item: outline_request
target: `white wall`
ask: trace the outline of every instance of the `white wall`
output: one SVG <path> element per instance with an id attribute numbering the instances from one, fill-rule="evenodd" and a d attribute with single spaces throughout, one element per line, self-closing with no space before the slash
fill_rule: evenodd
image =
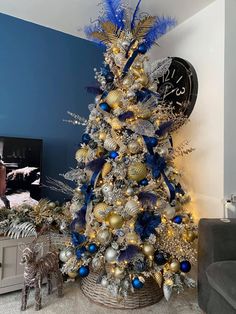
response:
<path id="1" fill-rule="evenodd" d="M 157 59 L 168 55 L 173 56 L 178 56 L 189 60 L 194 66 L 197 72 L 199 81 L 199 92 L 197 102 L 194 110 L 191 116 L 191 122 L 181 130 L 175 138 L 175 142 L 178 143 L 185 139 L 190 140 L 192 146 L 197 149 L 190 156 L 179 159 L 177 163 L 179 169 L 183 170 L 185 186 L 191 194 L 193 201 L 191 205 L 195 214 L 195 218 L 204 217 L 222 217 L 223 213 L 224 157 L 224 63 L 224 0 L 216 0 L 216 1 L 179 26 L 164 37 L 159 41 L 160 47 L 155 48 L 155 50 L 152 54 L 152 58 Z"/>

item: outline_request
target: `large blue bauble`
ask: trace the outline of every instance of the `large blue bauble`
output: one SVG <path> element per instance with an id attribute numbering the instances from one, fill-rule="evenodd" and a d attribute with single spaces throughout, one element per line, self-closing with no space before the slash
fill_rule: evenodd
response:
<path id="1" fill-rule="evenodd" d="M 112 159 L 116 159 L 114 158 L 118 157 L 119 154 L 115 151 L 111 151 L 110 153 L 109 151 L 109 157 Z"/>
<path id="2" fill-rule="evenodd" d="M 159 252 L 156 252 L 154 256 L 154 260 L 156 264 L 160 266 L 166 264 L 167 260 L 165 258 L 164 254 Z"/>
<path id="3" fill-rule="evenodd" d="M 78 271 L 80 277 L 83 277 L 81 278 L 88 276 L 89 274 L 89 267 L 87 266 L 81 266 Z"/>
<path id="4" fill-rule="evenodd" d="M 149 182 L 148 183 L 148 179 L 147 180 L 146 178 L 142 180 L 138 183 L 142 186 L 147 186 Z"/>
<path id="5" fill-rule="evenodd" d="M 177 224 L 181 224 L 182 222 L 182 216 L 178 216 L 180 215 L 176 216 L 173 218 L 173 222 Z"/>
<path id="6" fill-rule="evenodd" d="M 140 281 L 138 277 L 136 277 L 132 280 L 132 284 L 133 288 L 137 289 L 141 289 L 142 288 L 144 284 Z"/>
<path id="7" fill-rule="evenodd" d="M 111 108 L 110 107 L 106 102 L 103 102 L 99 104 L 99 106 L 103 111 L 110 112 Z"/>
<path id="8" fill-rule="evenodd" d="M 85 252 L 86 250 L 87 249 L 83 246 L 79 248 L 76 250 L 76 255 L 78 260 L 80 260 Z"/>
<path id="9" fill-rule="evenodd" d="M 144 54 L 147 52 L 147 48 L 145 44 L 143 43 L 144 44 L 140 44 L 138 48 L 139 53 Z"/>
<path id="10" fill-rule="evenodd" d="M 96 252 L 97 252 L 98 248 L 98 246 L 94 243 L 92 243 L 88 245 L 88 251 L 92 254 Z"/>
<path id="11" fill-rule="evenodd" d="M 82 142 L 86 144 L 88 144 L 91 139 L 90 135 L 86 133 L 85 132 L 82 136 Z"/>
<path id="12" fill-rule="evenodd" d="M 189 272 L 191 269 L 191 265 L 189 261 L 182 261 L 180 264 L 180 270 L 185 273 Z"/>

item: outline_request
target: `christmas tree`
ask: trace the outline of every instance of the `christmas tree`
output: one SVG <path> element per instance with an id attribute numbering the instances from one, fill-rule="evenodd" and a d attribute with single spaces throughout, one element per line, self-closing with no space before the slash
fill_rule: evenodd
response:
<path id="1" fill-rule="evenodd" d="M 100 272 L 100 283 L 114 295 L 126 296 L 128 292 L 143 288 L 147 277 L 153 277 L 164 290 L 165 295 L 168 300 L 173 289 L 182 290 L 184 284 L 193 287 L 194 283 L 187 275 L 196 260 L 195 240 L 197 236 L 197 229 L 187 208 L 190 197 L 184 190 L 180 182 L 181 176 L 175 167 L 175 158 L 192 150 L 184 147 L 174 148 L 172 134 L 188 120 L 182 111 L 172 107 L 171 101 L 165 101 L 158 91 L 159 78 L 167 72 L 172 62 L 170 57 L 150 63 L 147 54 L 150 49 L 160 37 L 175 25 L 175 20 L 168 17 L 157 17 L 139 14 L 141 0 L 132 14 L 120 0 L 112 1 L 104 0 L 104 12 L 97 22 L 86 28 L 86 34 L 92 40 L 106 47 L 104 65 L 99 71 L 95 68 L 95 76 L 100 86 L 89 87 L 88 90 L 97 93 L 94 104 L 89 106 L 90 115 L 88 120 L 72 113 L 73 124 L 86 125 L 86 130 L 82 137 L 81 146 L 76 153 L 77 167 L 66 174 L 66 178 L 75 181 L 77 185 L 71 204 L 73 219 L 71 223 L 71 242 L 61 253 L 61 259 L 64 263 L 62 270 L 71 277 L 86 277 L 91 272 Z"/>

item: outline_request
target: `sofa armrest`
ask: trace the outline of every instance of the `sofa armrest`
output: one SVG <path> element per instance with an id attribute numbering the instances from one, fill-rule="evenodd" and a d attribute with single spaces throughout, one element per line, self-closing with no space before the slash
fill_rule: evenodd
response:
<path id="1" fill-rule="evenodd" d="M 209 265 L 214 262 L 226 260 L 236 260 L 236 219 L 230 219 L 229 222 L 225 222 L 219 219 L 201 219 L 199 223 L 199 230 L 198 253 L 198 298 L 199 306 L 205 311 L 206 311 L 208 299 L 209 299 L 210 289 L 206 275 L 206 270 Z"/>

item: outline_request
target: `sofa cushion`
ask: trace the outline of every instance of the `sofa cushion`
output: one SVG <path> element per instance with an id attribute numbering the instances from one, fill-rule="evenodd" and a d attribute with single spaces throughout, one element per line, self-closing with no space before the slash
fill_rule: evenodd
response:
<path id="1" fill-rule="evenodd" d="M 206 272 L 209 284 L 214 289 L 235 309 L 236 309 L 236 261 L 219 261 L 221 262 L 216 262 L 211 264 L 207 269 Z"/>

